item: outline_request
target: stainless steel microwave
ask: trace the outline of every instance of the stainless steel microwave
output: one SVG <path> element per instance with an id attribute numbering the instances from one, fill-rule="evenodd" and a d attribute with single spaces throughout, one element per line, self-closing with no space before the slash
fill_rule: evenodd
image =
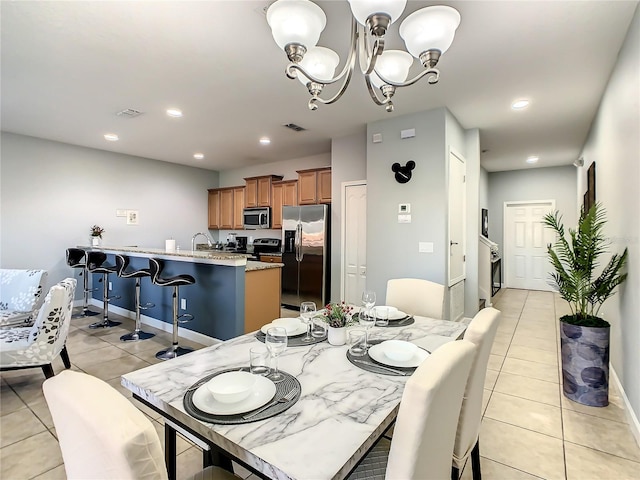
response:
<path id="1" fill-rule="evenodd" d="M 243 211 L 243 221 L 244 229 L 256 229 L 269 228 L 271 227 L 270 208 L 268 207 L 258 207 L 254 208 L 245 208 Z"/>

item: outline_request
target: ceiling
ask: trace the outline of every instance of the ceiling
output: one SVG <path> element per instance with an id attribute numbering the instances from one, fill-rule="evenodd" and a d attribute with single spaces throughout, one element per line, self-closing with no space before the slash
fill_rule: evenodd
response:
<path id="1" fill-rule="evenodd" d="M 286 56 L 274 43 L 264 13 L 268 1 L 53 1 L 1 1 L 1 126 L 5 131 L 116 152 L 216 170 L 303 157 L 330 151 L 331 139 L 366 131 L 366 123 L 445 106 L 449 109 L 465 129 L 480 128 L 483 167 L 490 172 L 531 167 L 523 161 L 532 154 L 541 157 L 536 167 L 571 164 L 578 156 L 638 2 L 632 1 L 409 1 L 403 17 L 427 4 L 448 4 L 460 10 L 462 20 L 451 49 L 440 59 L 440 83 L 429 86 L 425 80 L 395 92 L 395 113 L 389 113 L 369 100 L 362 74 L 357 72 L 342 100 L 312 112 L 307 109 L 308 93 L 299 82 L 285 77 Z M 346 57 L 351 13 L 347 2 L 318 1 L 327 14 L 327 26 L 318 44 L 337 50 L 343 62 Z M 387 48 L 402 48 L 396 21 L 388 35 Z M 513 100 L 524 97 L 532 102 L 526 110 L 515 112 L 509 107 Z M 144 113 L 136 118 L 124 118 L 115 114 L 128 107 Z M 178 119 L 165 115 L 169 107 L 179 107 L 185 115 Z M 297 133 L 281 126 L 291 122 L 308 129 Z M 104 133 L 118 133 L 119 142 L 106 142 Z M 267 148 L 257 143 L 262 135 L 272 138 Z M 193 160 L 195 151 L 205 153 L 204 160 Z"/>

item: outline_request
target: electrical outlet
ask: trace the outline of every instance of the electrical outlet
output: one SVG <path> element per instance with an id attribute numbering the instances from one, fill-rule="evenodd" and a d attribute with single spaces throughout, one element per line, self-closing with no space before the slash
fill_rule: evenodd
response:
<path id="1" fill-rule="evenodd" d="M 108 285 L 108 290 L 111 291 L 112 289 L 112 282 L 109 282 Z"/>
<path id="2" fill-rule="evenodd" d="M 186 310 L 187 308 L 187 303 L 186 298 L 182 298 L 181 301 L 181 308 L 182 310 Z"/>

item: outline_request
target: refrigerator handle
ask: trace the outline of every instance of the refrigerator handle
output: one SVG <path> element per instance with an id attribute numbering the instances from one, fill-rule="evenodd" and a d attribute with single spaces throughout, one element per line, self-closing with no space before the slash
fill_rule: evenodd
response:
<path id="1" fill-rule="evenodd" d="M 301 247 L 302 239 L 302 226 L 299 222 L 296 226 L 295 241 L 295 251 L 296 261 L 300 262 L 301 260 L 302 262 L 302 251 Z"/>

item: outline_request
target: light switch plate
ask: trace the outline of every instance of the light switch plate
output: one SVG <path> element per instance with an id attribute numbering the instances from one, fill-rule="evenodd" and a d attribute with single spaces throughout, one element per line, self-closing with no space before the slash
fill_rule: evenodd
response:
<path id="1" fill-rule="evenodd" d="M 433 253 L 434 251 L 434 244 L 431 242 L 419 242 L 419 253 Z"/>
<path id="2" fill-rule="evenodd" d="M 380 133 L 376 133 L 372 135 L 372 143 L 382 143 L 383 139 L 382 138 L 382 134 Z"/>
<path id="3" fill-rule="evenodd" d="M 415 137 L 415 128 L 411 129 L 401 130 L 401 139 L 404 139 L 411 138 Z"/>
<path id="4" fill-rule="evenodd" d="M 411 212 L 411 204 L 406 203 L 404 204 L 399 204 L 398 213 L 403 214 L 407 214 Z"/>
<path id="5" fill-rule="evenodd" d="M 404 214 L 400 214 L 399 216 L 398 214 L 398 223 L 411 223 L 411 215 Z"/>
<path id="6" fill-rule="evenodd" d="M 125 209 L 117 209 L 116 212 L 116 217 L 126 217 L 127 215 L 127 210 Z"/>

